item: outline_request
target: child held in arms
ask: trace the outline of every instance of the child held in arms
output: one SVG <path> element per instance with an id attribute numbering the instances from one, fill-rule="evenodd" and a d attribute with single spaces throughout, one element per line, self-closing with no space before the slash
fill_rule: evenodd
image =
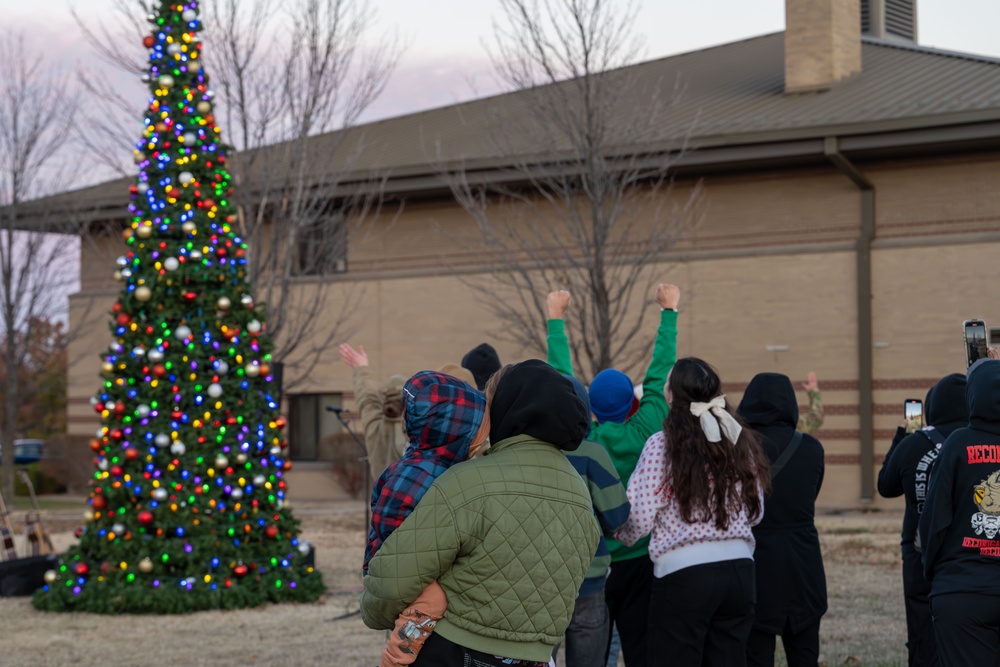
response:
<path id="1" fill-rule="evenodd" d="M 369 562 L 379 547 L 413 510 L 437 477 L 451 466 L 474 456 L 489 437 L 489 422 L 485 396 L 465 382 L 443 373 L 422 370 L 408 380 L 403 389 L 403 408 L 404 424 L 409 443 L 400 460 L 388 466 L 376 482 L 372 496 L 372 520 L 363 568 L 366 575 Z M 398 618 L 382 653 L 380 667 L 412 664 L 428 636 L 442 617 L 447 606 L 447 596 L 436 580 L 430 584 Z"/>

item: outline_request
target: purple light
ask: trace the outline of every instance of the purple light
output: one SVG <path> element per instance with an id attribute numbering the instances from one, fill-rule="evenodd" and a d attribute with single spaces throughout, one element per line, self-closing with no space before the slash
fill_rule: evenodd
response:
<path id="1" fill-rule="evenodd" d="M 74 586 L 72 590 L 72 591 L 75 596 L 80 594 L 82 589 L 78 586 Z"/>

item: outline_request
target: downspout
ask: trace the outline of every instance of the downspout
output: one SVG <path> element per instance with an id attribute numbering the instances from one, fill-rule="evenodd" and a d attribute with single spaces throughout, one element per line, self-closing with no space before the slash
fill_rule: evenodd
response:
<path id="1" fill-rule="evenodd" d="M 874 498 L 874 445 L 873 380 L 872 283 L 872 271 L 871 248 L 875 233 L 875 189 L 870 180 L 840 152 L 838 137 L 826 137 L 824 143 L 824 153 L 831 163 L 857 186 L 861 194 L 861 225 L 856 249 L 858 366 L 861 503 L 870 503 Z"/>

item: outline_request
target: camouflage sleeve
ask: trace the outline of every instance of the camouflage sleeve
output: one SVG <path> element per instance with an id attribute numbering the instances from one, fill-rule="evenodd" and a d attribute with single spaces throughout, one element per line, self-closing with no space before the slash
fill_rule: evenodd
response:
<path id="1" fill-rule="evenodd" d="M 822 426 L 824 418 L 824 412 L 822 396 L 819 390 L 812 390 L 808 392 L 809 400 L 809 406 L 808 410 L 805 414 L 801 415 L 797 426 L 797 430 L 805 434 L 810 434 L 816 431 Z"/>

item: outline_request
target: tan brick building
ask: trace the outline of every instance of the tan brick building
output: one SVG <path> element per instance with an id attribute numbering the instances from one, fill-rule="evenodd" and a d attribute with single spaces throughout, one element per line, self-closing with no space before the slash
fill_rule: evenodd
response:
<path id="1" fill-rule="evenodd" d="M 810 369 L 818 373 L 826 402 L 827 420 L 818 435 L 827 450 L 827 471 L 821 507 L 896 506 L 874 496 L 873 478 L 908 397 L 920 397 L 943 374 L 964 370 L 960 322 L 977 316 L 1000 328 L 1000 308 L 988 289 L 1000 281 L 1000 61 L 916 46 L 913 3 L 847 0 L 787 1 L 788 31 L 627 67 L 639 83 L 682 80 L 686 95 L 662 117 L 662 136 L 648 150 L 667 150 L 685 137 L 695 149 L 678 159 L 675 172 L 680 191 L 702 182 L 704 219 L 665 255 L 655 274 L 683 288 L 679 351 L 715 363 L 735 400 L 754 373 L 778 370 L 801 382 Z M 365 149 L 358 174 L 387 169 L 389 194 L 406 203 L 398 217 L 377 222 L 372 232 L 351 243 L 341 284 L 365 290 L 352 342 L 365 344 L 378 374 L 405 373 L 458 361 L 464 352 L 483 341 L 495 342 L 498 323 L 462 277 L 489 268 L 489 257 L 469 250 L 470 220 L 443 187 L 433 155 L 456 158 L 483 178 L 498 178 L 511 157 L 496 154 L 485 135 L 492 116 L 516 108 L 517 93 L 382 121 L 350 131 L 364 135 Z M 98 353 L 107 343 L 104 314 L 119 288 L 110 278 L 121 241 L 111 236 L 102 247 L 84 244 L 81 292 L 71 297 L 72 321 L 86 324 L 87 334 L 74 340 L 72 356 L 84 358 L 70 371 L 70 430 L 88 434 L 99 424 L 87 401 L 98 385 Z M 303 461 L 315 457 L 317 439 L 337 426 L 322 404 L 351 401 L 351 373 L 332 356 L 286 397 L 296 455 Z M 120 180 L 66 196 L 99 207 L 95 219 L 124 219 L 128 183 Z M 503 361 L 521 359 L 527 352 L 497 343 Z"/>

